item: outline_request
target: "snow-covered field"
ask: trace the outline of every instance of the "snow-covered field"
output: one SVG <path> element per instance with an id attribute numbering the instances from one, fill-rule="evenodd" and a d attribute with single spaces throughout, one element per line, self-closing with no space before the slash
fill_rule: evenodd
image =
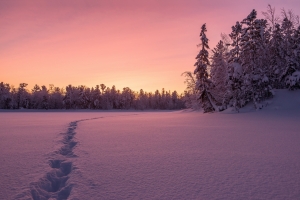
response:
<path id="1" fill-rule="evenodd" d="M 7 112 L 0 111 L 0 199 L 143 199 L 300 199 L 300 91 L 277 91 L 277 95 L 263 110 L 255 111 L 249 106 L 236 113 L 226 111 L 221 113 L 205 114 L 187 111 L 165 112 Z"/>

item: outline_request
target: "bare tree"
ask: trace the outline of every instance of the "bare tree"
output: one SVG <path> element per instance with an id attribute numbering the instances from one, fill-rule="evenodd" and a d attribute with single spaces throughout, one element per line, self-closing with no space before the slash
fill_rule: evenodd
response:
<path id="1" fill-rule="evenodd" d="M 275 7 L 273 7 L 269 4 L 268 5 L 267 10 L 266 12 L 262 12 L 263 15 L 265 16 L 266 20 L 270 22 L 272 29 L 273 30 L 275 26 L 275 24 L 280 22 L 280 18 L 279 17 L 275 15 Z"/>
<path id="2" fill-rule="evenodd" d="M 285 18 L 292 22 L 292 23 L 294 26 L 298 26 L 300 25 L 299 22 L 299 16 L 295 14 L 292 10 L 292 9 L 287 10 L 287 12 L 283 7 L 281 10 L 282 18 L 285 19 Z"/>

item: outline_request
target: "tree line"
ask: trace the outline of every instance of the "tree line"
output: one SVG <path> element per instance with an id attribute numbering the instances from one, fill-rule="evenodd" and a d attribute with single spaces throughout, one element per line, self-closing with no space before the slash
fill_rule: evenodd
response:
<path id="1" fill-rule="evenodd" d="M 274 96 L 274 89 L 280 89 L 287 88 L 291 90 L 300 89 L 300 30 L 299 17 L 290 10 L 281 9 L 281 17 L 275 16 L 275 9 L 269 5 L 267 12 L 262 12 L 266 19 L 257 19 L 257 14 L 256 10 L 252 10 L 250 14 L 245 18 L 232 26 L 232 31 L 229 35 L 221 34 L 222 38 L 216 46 L 209 52 L 208 38 L 206 36 L 207 29 L 205 24 L 202 25 L 200 35 L 200 50 L 196 58 L 195 69 L 194 73 L 190 72 L 185 72 L 187 88 L 185 92 L 185 96 L 186 106 L 190 108 L 197 108 L 202 107 L 204 112 L 221 111 L 229 107 L 233 107 L 237 111 L 251 101 L 256 109 L 260 109 L 264 106 L 263 101 Z"/>
<path id="2" fill-rule="evenodd" d="M 29 109 L 100 109 L 104 110 L 117 109 L 130 109 L 143 110 L 152 109 L 169 110 L 180 109 L 185 107 L 182 94 L 181 96 L 175 91 L 171 92 L 163 89 L 160 91 L 157 90 L 153 93 L 149 92 L 145 92 L 141 89 L 138 93 L 127 87 L 123 88 L 123 91 L 117 90 L 115 86 L 111 88 L 107 87 L 103 84 L 97 85 L 91 88 L 82 85 L 80 86 L 75 86 L 69 85 L 64 88 L 54 87 L 54 85 L 50 85 L 49 87 L 36 85 L 29 91 L 26 83 L 21 83 L 18 88 L 13 87 L 6 83 L 0 82 L 0 109 L 18 109 L 22 108 Z"/>

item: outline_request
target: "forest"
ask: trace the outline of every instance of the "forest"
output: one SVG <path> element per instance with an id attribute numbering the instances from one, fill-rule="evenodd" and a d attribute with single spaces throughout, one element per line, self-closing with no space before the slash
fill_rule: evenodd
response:
<path id="1" fill-rule="evenodd" d="M 194 73 L 190 72 L 185 72 L 187 87 L 185 94 L 185 99 L 187 107 L 194 108 L 202 107 L 204 112 L 222 111 L 232 106 L 237 111 L 248 103 L 253 103 L 255 109 L 261 109 L 264 105 L 264 101 L 274 95 L 274 89 L 285 89 L 294 90 L 300 88 L 300 31 L 299 16 L 294 14 L 292 10 L 281 9 L 281 17 L 277 16 L 273 7 L 269 4 L 267 11 L 262 13 L 266 19 L 257 19 L 257 10 L 252 10 L 250 14 L 241 21 L 237 21 L 232 27 L 232 32 L 228 35 L 222 33 L 222 39 L 209 53 L 209 41 L 206 35 L 207 29 L 205 24 L 202 25 L 200 35 L 199 53 L 196 57 L 195 69 Z"/>
<path id="2" fill-rule="evenodd" d="M 28 91 L 26 83 L 21 83 L 18 88 L 12 87 L 8 84 L 1 82 L 0 85 L 0 109 L 17 109 L 21 108 L 30 109 L 101 109 L 105 110 L 116 109 L 134 109 L 138 110 L 157 109 L 166 110 L 180 109 L 184 107 L 183 97 L 175 91 L 173 92 L 162 90 L 161 92 L 157 90 L 153 93 L 145 92 L 141 89 L 138 93 L 125 86 L 122 91 L 116 89 L 116 87 L 109 88 L 103 84 L 97 85 L 91 88 L 82 85 L 77 87 L 75 86 L 69 85 L 64 88 L 54 87 L 54 85 L 50 85 L 49 87 L 35 85 L 31 91 Z"/>

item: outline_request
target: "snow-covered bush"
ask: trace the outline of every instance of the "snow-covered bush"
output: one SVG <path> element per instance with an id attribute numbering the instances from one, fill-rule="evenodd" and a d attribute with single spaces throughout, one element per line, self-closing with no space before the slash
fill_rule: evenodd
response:
<path id="1" fill-rule="evenodd" d="M 286 78 L 286 84 L 288 88 L 292 90 L 295 89 L 300 89 L 300 71 L 295 71 L 294 73 Z"/>

